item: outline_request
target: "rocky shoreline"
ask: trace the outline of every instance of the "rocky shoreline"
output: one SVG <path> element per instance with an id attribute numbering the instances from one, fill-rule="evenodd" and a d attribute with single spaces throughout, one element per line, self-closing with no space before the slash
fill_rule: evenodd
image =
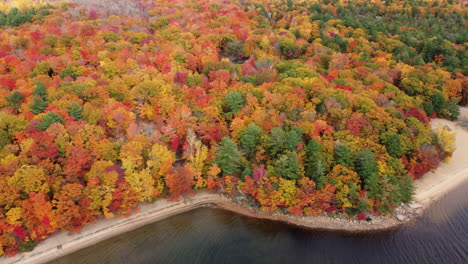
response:
<path id="1" fill-rule="evenodd" d="M 304 228 L 308 229 L 334 231 L 349 233 L 361 233 L 390 230 L 397 228 L 416 219 L 423 214 L 424 208 L 421 204 L 414 202 L 402 205 L 396 209 L 394 215 L 380 216 L 370 216 L 369 221 L 363 220 L 358 220 L 354 218 L 348 218 L 346 214 L 324 214 L 316 216 L 298 216 L 283 214 L 277 211 L 273 212 L 263 212 L 254 207 L 248 206 L 237 201 L 224 198 L 213 203 L 208 206 L 225 210 L 250 217 L 282 222 Z"/>
<path id="2" fill-rule="evenodd" d="M 415 202 L 411 202 L 411 203 L 403 205 L 395 209 L 395 216 L 397 220 L 402 221 L 406 221 L 407 219 L 411 219 L 420 216 L 423 210 L 421 205 Z"/>

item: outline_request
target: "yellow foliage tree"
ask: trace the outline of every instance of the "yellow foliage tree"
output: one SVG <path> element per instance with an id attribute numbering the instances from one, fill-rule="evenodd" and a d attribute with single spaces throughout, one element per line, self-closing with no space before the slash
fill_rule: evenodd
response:
<path id="1" fill-rule="evenodd" d="M 360 188 L 359 186 L 360 181 L 359 177 L 356 172 L 348 168 L 341 165 L 335 165 L 332 170 L 328 175 L 329 180 L 334 187 L 336 187 L 336 195 L 339 206 L 344 209 L 353 207 L 353 201 L 349 199 L 351 199 L 353 194 L 351 190 L 353 187 L 355 192 L 359 192 Z"/>
<path id="2" fill-rule="evenodd" d="M 92 201 L 88 208 L 96 215 L 100 215 L 101 211 L 107 218 L 114 216 L 113 215 L 108 208 L 113 199 L 113 194 L 115 190 L 116 186 L 116 182 L 118 178 L 118 173 L 115 171 L 109 171 L 106 169 L 113 165 L 113 163 L 109 161 L 96 161 L 92 166 L 89 172 L 85 174 L 85 178 L 88 182 L 88 186 L 84 190 L 84 194 L 88 196 Z"/>
<path id="3" fill-rule="evenodd" d="M 123 146 L 120 152 L 120 158 L 122 162 L 122 168 L 129 172 L 135 171 L 143 165 L 143 156 L 142 154 L 144 146 L 143 146 L 142 142 L 137 141 L 135 140 L 131 140 Z"/>
<path id="4" fill-rule="evenodd" d="M 166 146 L 157 143 L 152 146 L 148 159 L 147 165 L 151 173 L 156 179 L 165 175 L 172 169 L 172 165 L 176 159 L 175 153 L 167 148 Z"/>
<path id="5" fill-rule="evenodd" d="M 278 189 L 280 193 L 280 196 L 279 200 L 281 204 L 284 204 L 288 206 L 288 207 L 293 205 L 296 204 L 295 198 L 297 193 L 296 182 L 295 180 L 288 180 L 283 178 L 279 178 L 279 187 Z"/>
<path id="6" fill-rule="evenodd" d="M 20 219 L 22 218 L 22 211 L 20 207 L 13 207 L 15 208 L 11 208 L 6 214 L 6 218 L 7 222 L 8 223 L 12 225 L 16 225 L 20 223 Z"/>
<path id="7" fill-rule="evenodd" d="M 126 173 L 125 179 L 131 187 L 139 196 L 141 201 L 151 201 L 156 194 L 154 186 L 155 182 L 148 168 L 144 170 L 137 172 Z"/>
<path id="8" fill-rule="evenodd" d="M 37 166 L 33 165 L 25 165 L 18 169 L 12 177 L 7 180 L 8 185 L 15 186 L 21 189 L 24 193 L 37 192 L 41 192 L 45 193 L 49 192 L 49 186 L 46 182 L 46 178 L 43 169 Z"/>
<path id="9" fill-rule="evenodd" d="M 446 127 L 439 125 L 437 129 L 437 135 L 439 143 L 441 146 L 443 150 L 447 155 L 444 160 L 444 162 L 449 162 L 451 157 L 451 155 L 456 148 L 455 142 L 455 138 L 456 134 L 452 132 Z"/>
<path id="10" fill-rule="evenodd" d="M 19 191 L 19 187 L 15 186 L 9 186 L 7 183 L 7 179 L 2 177 L 0 177 L 0 186 L 2 186 L 2 188 L 0 188 L 0 208 L 3 208 L 5 211 L 20 204 L 21 204 L 21 200 L 19 200 L 20 193 Z M 0 165 L 3 165 L 2 162 L 4 160 L 0 160 Z"/>

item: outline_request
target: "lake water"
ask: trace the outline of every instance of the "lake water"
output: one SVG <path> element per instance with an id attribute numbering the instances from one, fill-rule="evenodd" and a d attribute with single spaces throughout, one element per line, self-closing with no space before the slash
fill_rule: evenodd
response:
<path id="1" fill-rule="evenodd" d="M 443 263 L 447 264 L 468 263 L 468 182 L 436 203 L 418 220 L 395 230 L 368 234 L 350 234 L 335 232 L 307 230 L 281 223 L 250 218 L 219 209 L 202 208 L 169 218 L 116 237 L 62 258 L 50 263 L 129 263 L 243 263 L 390 263 Z"/>

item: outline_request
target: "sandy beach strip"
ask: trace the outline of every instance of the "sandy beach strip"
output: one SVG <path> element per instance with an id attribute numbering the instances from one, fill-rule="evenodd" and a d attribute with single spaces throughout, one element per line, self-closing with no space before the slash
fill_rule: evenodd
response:
<path id="1" fill-rule="evenodd" d="M 188 199 L 175 202 L 164 200 L 159 200 L 152 204 L 142 204 L 138 213 L 122 218 L 103 219 L 92 225 L 84 227 L 80 234 L 71 234 L 67 232 L 58 232 L 40 243 L 33 251 L 19 254 L 10 258 L 4 257 L 0 258 L 0 263 L 4 264 L 23 263 L 45 263 L 83 248 L 91 246 L 99 242 L 163 219 L 201 207 L 210 206 L 217 207 L 247 216 L 284 222 L 302 227 L 323 230 L 332 230 L 352 232 L 363 232 L 390 229 L 413 220 L 416 217 L 409 217 L 402 221 L 394 217 L 374 217 L 372 222 L 360 221 L 353 221 L 325 216 L 307 217 L 300 217 L 278 214 L 263 213 L 238 205 L 220 194 L 205 192 L 200 192 Z M 435 172 L 428 173 L 416 181 L 415 206 L 418 215 L 435 201 L 445 195 L 468 179 L 468 132 L 451 121 L 436 119 L 430 122 L 435 129 L 438 125 L 446 125 L 453 131 L 457 133 L 456 140 L 457 148 L 450 163 L 441 165 Z M 468 114 L 468 109 L 464 107 L 463 112 Z"/>
<path id="2" fill-rule="evenodd" d="M 415 182 L 415 196 L 413 197 L 414 201 L 422 205 L 423 209 L 429 207 L 432 203 L 434 201 L 439 199 L 464 182 L 468 180 L 468 130 L 456 125 L 451 121 L 440 119 L 436 119 L 431 122 L 433 128 L 437 128 L 438 125 L 447 126 L 454 132 L 456 133 L 456 149 L 453 154 L 451 161 L 448 163 L 441 163 L 436 171 L 427 173 Z M 467 108 L 463 108 L 464 112 L 468 114 Z"/>

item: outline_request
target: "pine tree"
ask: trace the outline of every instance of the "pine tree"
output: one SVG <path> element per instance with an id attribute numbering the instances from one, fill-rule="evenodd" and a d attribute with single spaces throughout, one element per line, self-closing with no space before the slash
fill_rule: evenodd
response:
<path id="1" fill-rule="evenodd" d="M 460 109 L 458 106 L 458 104 L 459 100 L 453 97 L 451 100 L 446 103 L 445 108 L 447 111 L 448 112 L 447 117 L 451 120 L 457 120 L 460 114 Z"/>
<path id="2" fill-rule="evenodd" d="M 298 127 L 292 127 L 287 133 L 286 131 L 285 144 L 285 149 L 291 151 L 297 150 L 296 149 L 297 147 L 300 142 L 302 142 L 302 134 L 303 134 L 302 130 Z"/>
<path id="3" fill-rule="evenodd" d="M 318 141 L 314 140 L 310 140 L 308 144 L 307 143 L 306 152 L 307 156 L 311 156 L 319 152 L 320 152 L 320 143 Z"/>
<path id="4" fill-rule="evenodd" d="M 231 175 L 234 173 L 239 172 L 240 162 L 242 155 L 238 149 L 236 143 L 232 139 L 228 137 L 224 137 L 219 143 L 216 149 L 216 158 L 215 162 L 221 169 L 223 173 L 227 175 Z"/>
<path id="5" fill-rule="evenodd" d="M 41 122 L 42 123 L 37 124 L 37 128 L 42 131 L 44 131 L 52 124 L 58 122 L 62 123 L 62 117 L 59 115 L 53 112 L 47 112 L 49 113 L 45 114 Z"/>
<path id="6" fill-rule="evenodd" d="M 74 102 L 70 103 L 71 109 L 67 112 L 71 115 L 69 116 L 73 116 L 76 120 L 80 120 L 82 116 L 83 107 L 80 107 L 78 103 Z"/>
<path id="7" fill-rule="evenodd" d="M 9 106 L 13 108 L 16 112 L 19 110 L 21 103 L 24 97 L 24 95 L 16 91 L 14 91 L 14 92 L 10 94 L 10 96 L 5 97 L 6 100 L 9 104 L 6 105 Z"/>
<path id="8" fill-rule="evenodd" d="M 369 197 L 376 197 L 378 194 L 378 170 L 376 161 L 374 153 L 369 149 L 365 149 L 358 151 L 355 155 L 354 161 L 355 169 L 362 181 L 365 189 L 369 192 Z"/>
<path id="9" fill-rule="evenodd" d="M 252 158 L 255 153 L 256 148 L 261 142 L 261 136 L 263 132 L 263 131 L 259 126 L 254 123 L 250 123 L 244 132 L 240 137 L 240 143 L 242 147 L 246 154 L 247 158 Z"/>
<path id="10" fill-rule="evenodd" d="M 379 198 L 380 196 L 380 191 L 379 178 L 377 173 L 372 173 L 364 180 L 365 188 L 370 196 L 368 197 L 375 198 Z"/>
<path id="11" fill-rule="evenodd" d="M 5 14 L 1 11 L 0 12 L 0 27 L 5 26 L 7 22 L 7 15 Z"/>
<path id="12" fill-rule="evenodd" d="M 295 152 L 289 151 L 282 155 L 281 155 L 275 163 L 275 173 L 279 176 L 289 179 L 297 179 L 300 173 L 299 161 L 298 160 L 297 155 Z"/>
<path id="13" fill-rule="evenodd" d="M 267 138 L 267 148 L 269 153 L 272 157 L 276 157 L 276 155 L 283 151 L 286 137 L 285 131 L 280 127 L 275 127 L 270 130 L 270 134 Z"/>
<path id="14" fill-rule="evenodd" d="M 414 181 L 412 176 L 410 175 L 406 175 L 399 179 L 399 180 L 397 184 L 399 191 L 399 200 L 405 203 L 409 202 L 411 201 L 415 191 Z"/>
<path id="15" fill-rule="evenodd" d="M 270 132 L 270 136 L 267 137 L 268 150 L 271 156 L 277 156 L 278 154 L 285 153 L 285 151 L 295 151 L 300 142 L 302 142 L 302 137 L 303 131 L 298 127 L 293 127 L 288 131 L 283 130 L 283 128 L 279 127 L 274 127 Z"/>
<path id="16" fill-rule="evenodd" d="M 315 140 L 311 140 L 306 146 L 305 169 L 305 175 L 316 183 L 317 188 L 321 189 L 326 182 L 325 171 L 325 165 L 322 156 L 320 152 L 320 146 L 319 142 Z"/>
<path id="17" fill-rule="evenodd" d="M 39 114 L 43 112 L 47 107 L 48 106 L 47 102 L 45 102 L 42 98 L 38 97 L 34 97 L 33 100 L 33 104 L 29 105 L 30 109 L 31 109 L 30 111 L 35 114 Z"/>
<path id="18" fill-rule="evenodd" d="M 431 116 L 435 111 L 434 110 L 434 106 L 431 101 L 430 101 L 423 103 L 423 108 L 427 115 L 427 116 Z"/>
<path id="19" fill-rule="evenodd" d="M 227 117 L 231 117 L 235 114 L 239 112 L 244 107 L 245 103 L 245 101 L 241 94 L 237 92 L 230 92 L 226 95 L 224 104 L 225 106 L 225 112 Z"/>
<path id="20" fill-rule="evenodd" d="M 325 171 L 325 165 L 321 155 L 320 155 L 316 162 L 314 167 L 313 168 L 313 175 L 312 179 L 315 181 L 317 188 L 321 189 L 325 184 L 327 180 L 326 178 Z"/>
<path id="21" fill-rule="evenodd" d="M 382 142 L 383 144 L 386 148 L 389 155 L 395 158 L 400 158 L 403 154 L 403 150 L 401 146 L 401 140 L 399 136 L 394 133 L 390 133 L 392 134 L 384 135 L 382 138 Z"/>
<path id="22" fill-rule="evenodd" d="M 36 85 L 36 87 L 32 94 L 38 96 L 44 100 L 47 100 L 47 93 L 46 89 L 47 89 L 45 85 L 41 82 L 37 82 Z"/>
<path id="23" fill-rule="evenodd" d="M 334 154 L 336 163 L 345 166 L 350 166 L 352 163 L 351 156 L 351 152 L 349 148 L 345 145 L 340 145 L 335 148 L 335 152 Z"/>
<path id="24" fill-rule="evenodd" d="M 446 103 L 446 100 L 442 93 L 438 92 L 433 95 L 432 94 L 431 100 L 434 110 L 437 114 L 440 114 L 444 107 Z"/>

